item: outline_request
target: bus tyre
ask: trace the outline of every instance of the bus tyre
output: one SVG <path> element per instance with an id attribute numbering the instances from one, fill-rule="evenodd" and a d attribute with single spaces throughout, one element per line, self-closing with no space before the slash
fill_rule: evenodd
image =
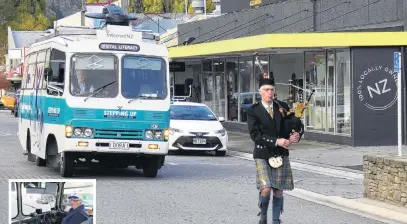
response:
<path id="1" fill-rule="evenodd" d="M 27 145 L 27 150 L 28 154 L 27 159 L 29 162 L 34 162 L 36 161 L 36 157 L 35 155 L 31 153 L 31 144 L 30 135 L 28 132 L 27 137 L 26 143 Z"/>
<path id="2" fill-rule="evenodd" d="M 145 158 L 145 161 L 143 165 L 143 173 L 145 177 L 155 178 L 157 175 L 158 171 L 160 167 L 160 163 L 159 158 L 158 156 L 154 156 L 150 158 Z"/>
<path id="3" fill-rule="evenodd" d="M 35 161 L 37 166 L 44 167 L 42 166 L 46 166 L 46 160 L 43 159 L 37 156 L 36 157 L 36 161 Z"/>
<path id="4" fill-rule="evenodd" d="M 74 172 L 74 160 L 69 152 L 63 152 L 65 153 L 61 153 L 62 158 L 60 162 L 60 173 L 62 177 L 72 177 Z"/>

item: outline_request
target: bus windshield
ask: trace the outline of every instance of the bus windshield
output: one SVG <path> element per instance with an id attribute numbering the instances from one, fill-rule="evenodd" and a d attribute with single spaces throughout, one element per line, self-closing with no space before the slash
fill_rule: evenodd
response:
<path id="1" fill-rule="evenodd" d="M 165 60 L 160 58 L 137 56 L 130 56 L 128 55 L 123 57 L 122 62 L 122 94 L 124 98 L 131 99 L 141 98 L 156 99 L 165 99 L 167 95 L 166 65 Z"/>
<path id="2" fill-rule="evenodd" d="M 74 96 L 88 97 L 93 92 L 104 86 L 107 86 L 103 90 L 99 91 L 91 97 L 104 98 L 115 98 L 118 94 L 118 61 L 116 56 L 111 54 L 75 54 L 72 58 L 72 64 L 70 78 L 70 93 Z"/>

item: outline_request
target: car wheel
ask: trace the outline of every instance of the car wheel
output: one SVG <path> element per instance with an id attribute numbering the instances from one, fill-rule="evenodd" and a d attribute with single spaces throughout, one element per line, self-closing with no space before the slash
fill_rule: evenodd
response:
<path id="1" fill-rule="evenodd" d="M 226 155 L 226 151 L 216 151 L 215 154 L 217 156 L 225 156 Z"/>

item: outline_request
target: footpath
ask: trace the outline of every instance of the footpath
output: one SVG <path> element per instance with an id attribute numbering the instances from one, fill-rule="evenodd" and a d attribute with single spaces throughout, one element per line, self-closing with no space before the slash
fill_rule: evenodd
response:
<path id="1" fill-rule="evenodd" d="M 407 208 L 405 208 L 365 198 L 363 196 L 364 185 L 363 164 L 363 155 L 366 153 L 380 155 L 397 155 L 397 147 L 353 147 L 304 140 L 293 146 L 290 152 L 290 159 L 294 177 L 295 187 L 294 191 L 287 191 L 286 194 L 295 197 L 351 213 L 363 216 L 387 223 L 407 223 Z M 229 132 L 229 155 L 235 157 L 248 160 L 252 160 L 253 143 L 247 134 L 238 132 Z M 407 147 L 403 150 L 407 155 Z"/>

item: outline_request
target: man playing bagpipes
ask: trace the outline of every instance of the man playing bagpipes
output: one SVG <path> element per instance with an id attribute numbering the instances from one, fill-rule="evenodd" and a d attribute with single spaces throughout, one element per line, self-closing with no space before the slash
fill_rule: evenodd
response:
<path id="1" fill-rule="evenodd" d="M 292 143 L 297 143 L 300 139 L 300 133 L 291 129 L 294 123 L 289 122 L 287 114 L 289 111 L 288 104 L 282 106 L 281 101 L 274 100 L 275 86 L 274 79 L 265 78 L 259 80 L 260 84 L 259 90 L 261 97 L 261 102 L 257 102 L 251 106 L 247 112 L 248 124 L 248 128 L 251 138 L 255 142 L 253 157 L 255 161 L 257 174 L 256 176 L 257 188 L 259 191 L 259 207 L 261 211 L 259 213 L 260 219 L 259 224 L 267 224 L 267 214 L 271 192 L 273 192 L 272 207 L 272 216 L 273 224 L 281 224 L 280 215 L 283 211 L 283 191 L 294 189 L 293 177 L 289 159 L 289 148 Z"/>

